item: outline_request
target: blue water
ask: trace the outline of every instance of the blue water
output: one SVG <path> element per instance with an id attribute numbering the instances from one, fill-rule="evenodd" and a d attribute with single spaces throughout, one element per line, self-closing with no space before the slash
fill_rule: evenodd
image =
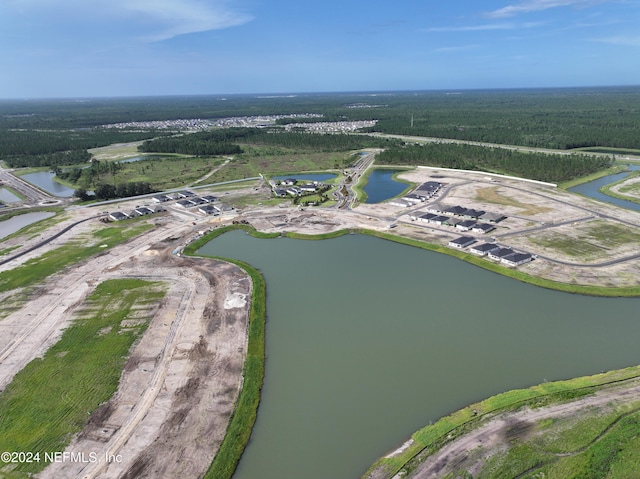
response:
<path id="1" fill-rule="evenodd" d="M 43 171 L 41 172 L 33 173 L 22 175 L 21 178 L 30 183 L 55 196 L 62 197 L 72 197 L 75 190 L 54 181 L 55 174 L 52 172 L 47 172 Z"/>
<path id="2" fill-rule="evenodd" d="M 612 197 L 605 194 L 599 191 L 599 188 L 611 183 L 614 183 L 623 179 L 628 176 L 629 172 L 624 172 L 616 174 L 609 175 L 587 183 L 585 183 L 569 189 L 569 191 L 576 193 L 604 202 L 629 209 L 640 211 L 640 204 Z M 640 166 L 629 166 L 629 170 L 635 171 L 640 170 Z"/>
<path id="3" fill-rule="evenodd" d="M 367 184 L 363 189 L 367 195 L 365 203 L 370 204 L 380 203 L 396 196 L 402 193 L 406 189 L 408 185 L 397 181 L 392 178 L 393 175 L 404 170 L 392 169 L 376 169 L 369 175 Z"/>

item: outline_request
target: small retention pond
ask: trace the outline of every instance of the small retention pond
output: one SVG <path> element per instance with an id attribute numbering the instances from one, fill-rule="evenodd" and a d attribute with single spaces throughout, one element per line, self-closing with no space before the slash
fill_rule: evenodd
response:
<path id="1" fill-rule="evenodd" d="M 200 253 L 244 260 L 261 270 L 267 280 L 266 375 L 257 423 L 234 479 L 358 479 L 377 458 L 397 447 L 417 429 L 453 411 L 497 393 L 563 378 L 571 378 L 640 363 L 637 339 L 640 335 L 639 299 L 589 297 L 546 290 L 497 275 L 451 257 L 366 236 L 350 235 L 330 240 L 257 239 L 238 231 L 224 234 L 201 249 Z"/>
<path id="2" fill-rule="evenodd" d="M 618 174 L 608 175 L 593 181 L 579 185 L 569 189 L 569 191 L 580 194 L 604 202 L 629 209 L 640 211 L 640 204 L 625 200 L 612 197 L 605 194 L 599 191 L 600 188 L 609 184 L 617 182 L 629 175 L 629 172 L 623 172 Z M 629 170 L 634 171 L 640 170 L 640 166 L 628 166 Z"/>
<path id="3" fill-rule="evenodd" d="M 52 172 L 44 171 L 42 172 L 32 173 L 26 174 L 21 176 L 24 180 L 55 196 L 62 197 L 72 197 L 74 193 L 74 190 L 53 180 L 56 175 Z"/>
<path id="4" fill-rule="evenodd" d="M 370 204 L 380 203 L 396 196 L 403 192 L 408 186 L 408 184 L 397 181 L 393 178 L 394 174 L 404 171 L 400 169 L 375 169 L 369 174 L 367 184 L 363 189 L 367 196 L 365 203 Z"/>
<path id="5" fill-rule="evenodd" d="M 18 202 L 20 201 L 20 198 L 6 188 L 4 188 L 0 187 L 0 201 L 7 203 Z"/>
<path id="6" fill-rule="evenodd" d="M 15 216 L 7 220 L 0 222 L 0 239 L 4 238 L 18 231 L 26 226 L 50 217 L 54 215 L 54 213 L 48 212 L 35 212 Z"/>

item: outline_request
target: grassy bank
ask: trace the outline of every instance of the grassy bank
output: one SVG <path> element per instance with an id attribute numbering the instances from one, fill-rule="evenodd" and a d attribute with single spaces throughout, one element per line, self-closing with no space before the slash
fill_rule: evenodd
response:
<path id="1" fill-rule="evenodd" d="M 640 176 L 640 171 L 632 171 L 631 173 L 621 180 L 607 185 L 602 186 L 599 190 L 602 193 L 615 198 L 635 203 L 640 204 L 640 199 L 636 196 L 629 196 L 624 194 L 624 191 L 632 191 L 636 193 L 640 192 L 640 184 L 631 185 L 626 190 L 625 187 L 620 188 L 620 192 L 613 191 L 613 188 L 627 181 L 632 178 Z"/>
<path id="2" fill-rule="evenodd" d="M 525 406 L 536 407 L 562 402 L 591 394 L 604 387 L 634 378 L 640 377 L 640 366 L 633 367 L 590 376 L 561 381 L 546 383 L 526 389 L 518 389 L 494 396 L 459 410 L 418 431 L 411 436 L 413 441 L 409 447 L 395 455 L 379 459 L 362 477 L 367 477 L 375 471 L 379 474 L 375 477 L 391 478 L 402 471 L 414 470 L 428 455 L 432 454 L 449 442 L 481 425 L 486 418 L 491 415 L 519 409 Z"/>
<path id="3" fill-rule="evenodd" d="M 370 175 L 376 170 L 380 169 L 383 170 L 388 169 L 403 170 L 392 175 L 392 179 L 400 183 L 406 184 L 407 186 L 398 196 L 402 196 L 408 193 L 415 185 L 412 183 L 398 178 L 398 175 L 404 172 L 413 169 L 409 167 L 405 168 L 394 166 L 376 166 L 378 165 L 370 167 L 359 180 L 357 184 L 353 185 L 353 189 L 357 196 L 357 200 L 360 204 L 366 202 L 368 196 L 364 189 L 368 183 Z"/>
<path id="4" fill-rule="evenodd" d="M 140 317 L 141 308 L 146 308 L 150 313 L 154 306 L 164 295 L 158 283 L 132 279 L 106 281 L 100 284 L 88 298 L 78 317 L 64 333 L 59 341 L 46 352 L 44 357 L 33 360 L 20 372 L 0 395 L 0 451 L 26 451 L 41 454 L 40 462 L 22 463 L 13 469 L 13 464 L 6 467 L 0 462 L 1 476 L 11 478 L 25 478 L 47 466 L 44 452 L 63 451 L 73 436 L 84 427 L 89 413 L 111 397 L 117 388 L 124 364 L 133 343 L 145 331 L 149 317 Z M 135 321 L 135 326 L 122 322 L 129 319 Z"/>
<path id="5" fill-rule="evenodd" d="M 609 175 L 620 173 L 627 170 L 627 167 L 622 165 L 614 165 L 613 167 L 582 177 L 578 178 L 558 184 L 558 187 L 562 189 L 567 190 L 573 187 L 596 180 L 602 177 Z"/>
<path id="6" fill-rule="evenodd" d="M 22 265 L 10 270 L 0 272 L 0 292 L 10 291 L 14 289 L 32 286 L 42 282 L 47 277 L 62 270 L 67 266 L 77 263 L 94 255 L 126 241 L 154 227 L 148 223 L 136 222 L 122 222 L 94 231 L 89 238 L 79 239 L 68 244 L 47 252 L 26 262 Z"/>

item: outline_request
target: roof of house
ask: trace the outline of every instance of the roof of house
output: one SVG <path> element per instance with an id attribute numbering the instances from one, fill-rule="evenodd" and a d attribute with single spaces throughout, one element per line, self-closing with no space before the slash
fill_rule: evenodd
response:
<path id="1" fill-rule="evenodd" d="M 444 212 L 450 213 L 452 214 L 459 215 L 466 211 L 467 209 L 461 206 L 454 206 L 444 210 Z"/>
<path id="2" fill-rule="evenodd" d="M 493 243 L 484 243 L 484 244 L 473 246 L 471 249 L 475 251 L 484 252 L 488 252 L 493 251 L 499 249 L 499 248 L 500 247 Z"/>
<path id="3" fill-rule="evenodd" d="M 465 216 L 473 218 L 477 218 L 486 212 L 482 211 L 484 210 L 466 209 L 462 214 Z"/>
<path id="4" fill-rule="evenodd" d="M 111 217 L 117 220 L 121 220 L 129 218 L 129 216 L 124 213 L 117 211 L 109 214 Z"/>
<path id="5" fill-rule="evenodd" d="M 471 244 L 475 242 L 476 241 L 474 237 L 468 236 L 464 236 L 457 238 L 449 242 L 450 244 L 465 245 Z"/>
<path id="6" fill-rule="evenodd" d="M 532 255 L 527 253 L 513 253 L 511 254 L 506 256 L 502 258 L 502 260 L 514 263 L 517 263 L 528 260 L 532 258 Z"/>
<path id="7" fill-rule="evenodd" d="M 181 197 L 191 197 L 196 196 L 195 194 L 189 191 L 185 190 L 181 191 L 178 193 L 183 196 Z"/>
<path id="8" fill-rule="evenodd" d="M 489 212 L 485 212 L 484 214 L 480 216 L 481 219 L 492 222 L 499 222 L 507 218 L 507 217 L 501 214 L 497 213 Z"/>
<path id="9" fill-rule="evenodd" d="M 513 249 L 509 248 L 501 248 L 495 252 L 491 253 L 491 255 L 500 258 L 502 258 L 511 254 L 515 253 Z"/>
<path id="10" fill-rule="evenodd" d="M 459 222 L 456 226 L 466 227 L 470 228 L 476 225 L 476 222 L 472 220 L 466 220 Z"/>
<path id="11" fill-rule="evenodd" d="M 479 230 L 485 232 L 491 231 L 491 230 L 495 229 L 495 226 L 489 224 L 483 223 L 478 223 L 472 228 L 475 230 Z"/>

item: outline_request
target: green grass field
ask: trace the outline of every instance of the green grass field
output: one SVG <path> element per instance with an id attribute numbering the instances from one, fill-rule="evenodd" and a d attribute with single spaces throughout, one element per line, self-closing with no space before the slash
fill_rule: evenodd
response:
<path id="1" fill-rule="evenodd" d="M 151 229 L 153 225 L 137 220 L 118 223 L 99 229 L 89 236 L 50 251 L 36 258 L 30 260 L 18 267 L 11 270 L 0 272 L 0 293 L 20 288 L 29 287 L 39 283 L 49 276 L 62 270 L 66 267 L 81 261 L 91 256 L 128 240 L 147 230 Z"/>
<path id="2" fill-rule="evenodd" d="M 132 279 L 106 281 L 100 284 L 87 300 L 73 323 L 63 334 L 60 340 L 47 351 L 43 358 L 33 360 L 20 372 L 0 395 L 0 451 L 16 452 L 21 451 L 41 454 L 39 462 L 6 465 L 0 461 L 0 476 L 7 478 L 25 478 L 46 467 L 45 452 L 63 451 L 73 436 L 83 428 L 91 412 L 111 397 L 117 388 L 124 364 L 132 344 L 144 331 L 155 306 L 164 295 L 161 284 Z M 121 325 L 126 319 L 135 319 L 137 326 Z M 147 311 L 146 317 L 140 317 L 141 308 Z"/>

